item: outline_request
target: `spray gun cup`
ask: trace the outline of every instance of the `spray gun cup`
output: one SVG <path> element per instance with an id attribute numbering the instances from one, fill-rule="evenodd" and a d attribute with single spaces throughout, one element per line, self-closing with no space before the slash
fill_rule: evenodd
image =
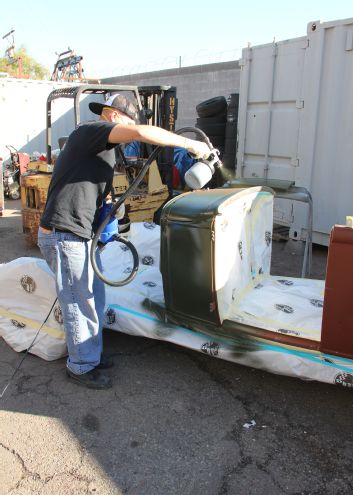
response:
<path id="1" fill-rule="evenodd" d="M 192 189 L 200 189 L 206 185 L 211 179 L 215 170 L 212 165 L 205 161 L 198 161 L 185 173 L 184 179 L 187 185 Z"/>

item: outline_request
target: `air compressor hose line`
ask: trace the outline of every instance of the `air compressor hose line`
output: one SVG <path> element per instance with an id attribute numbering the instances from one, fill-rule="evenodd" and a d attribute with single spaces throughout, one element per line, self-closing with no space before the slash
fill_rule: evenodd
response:
<path id="1" fill-rule="evenodd" d="M 151 164 L 156 158 L 162 149 L 162 147 L 158 145 L 153 151 L 148 158 L 131 185 L 112 207 L 107 215 L 100 224 L 92 240 L 90 255 L 91 264 L 96 275 L 106 284 L 115 287 L 121 287 L 131 282 L 137 274 L 139 266 L 139 259 L 137 251 L 133 244 L 122 236 L 118 234 L 114 235 L 114 240 L 122 243 L 130 249 L 133 259 L 133 266 L 131 271 L 125 279 L 115 281 L 107 278 L 99 269 L 96 258 L 96 251 L 100 237 L 106 226 L 124 202 L 137 188 L 143 179 Z M 212 146 L 208 138 L 204 132 L 199 129 L 192 127 L 186 127 L 174 132 L 177 134 L 193 133 L 198 135 L 209 147 L 211 151 Z"/>

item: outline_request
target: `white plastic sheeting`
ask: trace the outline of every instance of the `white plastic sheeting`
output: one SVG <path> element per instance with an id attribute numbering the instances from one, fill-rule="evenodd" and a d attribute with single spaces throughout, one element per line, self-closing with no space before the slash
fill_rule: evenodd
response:
<path id="1" fill-rule="evenodd" d="M 324 289 L 324 281 L 275 276 L 262 277 L 255 287 L 249 290 L 239 302 L 235 303 L 229 316 L 230 320 L 240 322 L 252 326 L 312 340 L 321 341 L 321 330 Z"/>
<path id="2" fill-rule="evenodd" d="M 162 278 L 159 269 L 159 246 L 160 228 L 152 223 L 132 224 L 130 237 L 139 252 L 140 268 L 136 277 L 129 285 L 120 288 L 106 287 L 106 327 L 129 334 L 164 340 L 223 359 L 276 373 L 331 383 L 337 383 L 353 387 L 353 361 L 342 358 L 258 338 L 240 336 L 234 329 L 234 335 L 228 338 L 209 335 L 166 322 L 164 318 L 151 311 L 151 301 L 164 304 Z M 56 297 L 53 277 L 45 262 L 35 258 L 20 258 L 12 262 L 0 266 L 0 333 L 9 345 L 17 351 L 22 351 L 30 345 Z M 317 299 L 322 287 L 317 281 L 274 277 L 268 276 L 262 283 L 266 289 L 263 298 L 259 296 L 259 289 L 254 288 L 238 307 L 234 319 L 246 314 L 246 323 L 261 327 L 266 319 L 260 312 L 254 312 L 254 306 L 263 310 L 267 303 L 269 313 L 273 304 L 271 290 L 280 291 L 286 301 L 294 302 L 301 292 L 307 292 L 309 299 Z M 54 310 L 38 336 L 31 352 L 45 359 L 50 360 L 65 356 L 66 350 L 59 306 L 56 304 Z M 115 279 L 124 278 L 132 265 L 131 256 L 120 243 L 111 243 L 105 249 L 102 255 L 106 275 Z M 303 327 L 303 315 L 296 323 L 294 311 L 290 315 L 292 328 Z M 315 314 L 316 325 L 320 319 L 316 316 L 322 309 L 319 304 L 311 304 L 309 313 Z M 278 280 L 286 280 L 294 283 L 283 283 Z M 286 328 L 282 320 L 281 327 Z M 310 322 L 308 328 L 314 325 Z"/>
<path id="3" fill-rule="evenodd" d="M 0 265 L 0 334 L 11 347 L 18 352 L 25 350 L 30 346 L 40 326 L 45 319 L 56 298 L 55 285 L 52 273 L 44 260 L 23 257 L 6 264 Z M 66 347 L 60 307 L 57 302 L 46 323 L 43 327 L 36 340 L 31 352 L 46 360 L 58 359 L 66 354 Z"/>

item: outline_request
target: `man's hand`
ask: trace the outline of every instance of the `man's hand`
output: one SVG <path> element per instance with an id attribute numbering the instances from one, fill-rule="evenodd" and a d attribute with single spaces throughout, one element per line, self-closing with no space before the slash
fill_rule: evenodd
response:
<path id="1" fill-rule="evenodd" d="M 211 150 L 210 149 L 206 143 L 194 140 L 188 140 L 186 148 L 189 152 L 197 158 L 202 159 L 207 159 L 210 155 L 211 154 Z"/>

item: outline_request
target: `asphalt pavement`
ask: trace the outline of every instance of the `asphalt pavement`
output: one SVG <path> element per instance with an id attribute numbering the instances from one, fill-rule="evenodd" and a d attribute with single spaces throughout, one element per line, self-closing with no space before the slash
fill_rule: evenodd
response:
<path id="1" fill-rule="evenodd" d="M 350 389 L 275 375 L 221 360 L 164 342 L 129 336 L 105 330 L 105 348 L 114 359 L 116 365 L 108 371 L 113 381 L 113 388 L 106 391 L 87 390 L 66 380 L 64 359 L 49 363 L 29 354 L 0 402 L 0 495 L 83 495 L 88 494 L 111 495 L 222 495 L 289 494 L 294 495 L 349 494 L 353 492 L 352 460 L 353 456 L 353 393 Z M 0 217 L 0 264 L 21 256 L 41 256 L 37 248 L 26 243 L 22 230 L 19 202 L 13 201 L 6 204 L 5 216 Z M 303 247 L 301 242 L 273 242 L 273 274 L 300 276 Z M 0 338 L 0 387 L 2 391 L 24 354 L 17 354 Z M 325 278 L 326 248 L 314 246 L 313 278 Z"/>

